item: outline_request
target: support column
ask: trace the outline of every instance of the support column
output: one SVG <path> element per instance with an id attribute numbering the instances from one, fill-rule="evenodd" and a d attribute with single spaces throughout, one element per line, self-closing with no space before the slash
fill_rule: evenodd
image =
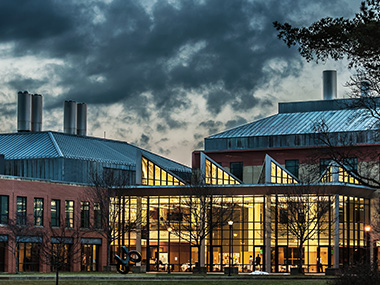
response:
<path id="1" fill-rule="evenodd" d="M 141 231 L 142 229 L 142 199 L 141 197 L 137 197 L 137 208 L 136 227 L 136 251 L 137 251 L 142 254 L 142 243 L 141 245 L 142 235 Z M 141 262 L 139 262 L 135 264 L 138 266 L 141 266 Z M 131 222 L 130 220 L 129 222 Z"/>
<path id="2" fill-rule="evenodd" d="M 265 210 L 265 259 L 265 269 L 263 269 L 267 272 L 271 272 L 271 195 L 267 195 L 266 197 L 265 195 L 265 204 L 264 202 Z"/>
<path id="3" fill-rule="evenodd" d="M 339 195 L 335 195 L 335 201 L 334 220 L 334 261 L 333 268 L 339 268 Z"/>

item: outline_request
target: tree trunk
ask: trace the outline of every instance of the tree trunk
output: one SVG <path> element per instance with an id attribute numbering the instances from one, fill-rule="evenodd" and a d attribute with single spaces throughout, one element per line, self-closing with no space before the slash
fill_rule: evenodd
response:
<path id="1" fill-rule="evenodd" d="M 202 243 L 198 244 L 198 261 L 197 264 L 198 262 L 198 267 L 201 267 L 200 260 L 201 262 L 201 244 Z"/>
<path id="2" fill-rule="evenodd" d="M 299 249 L 299 258 L 300 256 L 298 267 L 298 271 L 299 273 L 303 273 L 303 244 L 300 244 L 298 251 Z"/>
<path id="3" fill-rule="evenodd" d="M 56 285 L 60 284 L 59 283 L 59 273 L 58 266 L 56 266 Z"/>
<path id="4" fill-rule="evenodd" d="M 110 258 L 110 244 L 107 240 L 107 254 L 106 261 L 107 271 L 111 271 L 109 270 Z"/>

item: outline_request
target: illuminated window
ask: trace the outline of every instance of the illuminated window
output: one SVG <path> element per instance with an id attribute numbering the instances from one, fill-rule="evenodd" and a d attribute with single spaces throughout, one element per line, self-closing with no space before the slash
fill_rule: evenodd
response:
<path id="1" fill-rule="evenodd" d="M 65 226 L 68 228 L 73 228 L 74 226 L 74 201 L 68 200 L 66 200 L 65 203 Z"/>
<path id="2" fill-rule="evenodd" d="M 34 198 L 34 225 L 39 226 L 43 226 L 43 199 L 41 198 Z"/>
<path id="3" fill-rule="evenodd" d="M 325 171 L 320 179 L 320 182 L 324 183 L 333 182 L 339 182 L 353 184 L 360 184 L 360 183 L 357 178 L 356 178 L 344 167 L 340 166 L 336 163 L 332 161 Z"/>
<path id="4" fill-rule="evenodd" d="M 205 183 L 208 184 L 241 184 L 241 183 L 237 178 L 233 177 L 233 176 L 218 165 L 207 158 L 205 158 Z"/>
<path id="5" fill-rule="evenodd" d="M 153 162 L 144 157 L 142 157 L 142 184 L 145 185 L 184 185 L 184 183 L 178 178 L 174 175 L 163 169 Z"/>
<path id="6" fill-rule="evenodd" d="M 298 181 L 285 170 L 283 169 L 273 161 L 271 161 L 271 183 L 278 184 L 289 184 L 298 183 Z"/>
<path id="7" fill-rule="evenodd" d="M 282 167 L 281 167 L 279 163 L 278 163 L 268 155 L 266 155 L 261 173 L 259 177 L 259 179 L 258 183 L 261 184 L 269 183 L 274 184 L 293 184 L 298 183 L 298 181 L 296 177 L 291 174 L 293 173 L 291 173 Z"/>

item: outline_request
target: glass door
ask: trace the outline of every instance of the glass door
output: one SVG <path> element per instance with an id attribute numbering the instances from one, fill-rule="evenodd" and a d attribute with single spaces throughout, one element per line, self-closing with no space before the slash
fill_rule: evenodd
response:
<path id="1" fill-rule="evenodd" d="M 223 270 L 222 263 L 222 247 L 220 246 L 213 246 L 212 249 L 212 254 L 211 267 L 211 271 L 214 271 L 219 272 Z"/>
<path id="2" fill-rule="evenodd" d="M 317 258 L 317 262 L 316 260 L 317 268 L 317 272 L 324 272 L 325 270 L 325 268 L 331 267 L 332 263 L 332 259 L 333 257 L 331 253 L 330 246 L 320 246 L 318 247 Z"/>
<path id="3" fill-rule="evenodd" d="M 148 259 L 147 264 L 147 271 L 159 271 L 160 266 L 159 251 L 159 246 L 155 246 L 148 246 L 147 249 L 147 255 Z"/>
<path id="4" fill-rule="evenodd" d="M 255 246 L 254 249 L 253 266 L 253 271 L 259 270 L 260 271 L 265 270 L 264 265 L 265 265 L 264 256 L 264 247 L 262 246 Z"/>
<path id="5" fill-rule="evenodd" d="M 82 246 L 82 250 L 81 269 L 83 271 L 98 271 L 98 245 L 84 244 Z"/>
<path id="6" fill-rule="evenodd" d="M 194 266 L 199 266 L 198 261 L 198 247 L 196 246 L 191 246 L 191 258 L 190 263 L 191 271 Z"/>

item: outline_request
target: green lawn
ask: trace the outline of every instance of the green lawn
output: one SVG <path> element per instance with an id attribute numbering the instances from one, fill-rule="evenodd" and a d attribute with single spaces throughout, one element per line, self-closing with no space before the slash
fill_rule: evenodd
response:
<path id="1" fill-rule="evenodd" d="M 96 281 L 89 281 L 63 280 L 58 283 L 64 285 L 74 284 L 81 285 L 119 285 L 127 283 L 131 283 L 139 285 L 150 285 L 154 284 L 167 285 L 174 285 L 179 283 L 182 285 L 202 285 L 206 284 L 213 285 L 245 285 L 252 284 L 275 285 L 327 285 L 329 281 L 325 280 L 260 280 L 229 280 L 211 281 L 203 280 L 205 281 L 198 280 L 190 281 L 192 280 L 171 281 L 153 280 L 137 281 L 133 280 L 117 281 L 112 280 Z M 0 280 L 0 285 L 12 285 L 16 284 L 35 285 L 51 285 L 56 284 L 54 280 L 45 281 L 47 280 L 24 280 L 4 281 Z"/>

